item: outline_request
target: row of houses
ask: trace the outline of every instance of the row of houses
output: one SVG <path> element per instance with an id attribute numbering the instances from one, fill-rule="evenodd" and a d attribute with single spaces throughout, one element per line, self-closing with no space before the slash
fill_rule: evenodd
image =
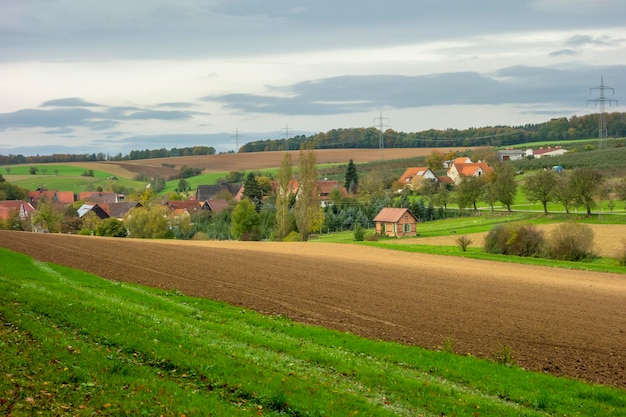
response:
<path id="1" fill-rule="evenodd" d="M 453 184 L 458 185 L 461 181 L 463 177 L 480 176 L 486 175 L 493 170 L 486 162 L 473 162 L 469 157 L 461 157 L 447 163 L 448 168 L 446 175 L 438 176 L 428 167 L 412 167 L 407 169 L 402 175 L 397 182 L 399 192 L 406 188 L 415 189 L 421 185 L 421 181 L 427 181 L 436 182 L 442 185 L 449 184 Z"/>

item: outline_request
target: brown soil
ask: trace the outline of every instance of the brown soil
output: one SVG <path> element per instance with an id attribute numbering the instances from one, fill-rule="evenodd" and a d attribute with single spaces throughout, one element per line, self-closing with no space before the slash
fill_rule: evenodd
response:
<path id="1" fill-rule="evenodd" d="M 626 275 L 519 265 L 391 251 L 359 246 L 319 243 L 151 241 L 0 231 L 0 246 L 26 253 L 36 258 L 88 271 L 109 279 L 179 290 L 186 294 L 219 300 L 268 314 L 282 314 L 298 321 L 356 333 L 370 338 L 390 340 L 432 348 L 442 346 L 446 338 L 452 338 L 458 353 L 491 358 L 506 345 L 519 365 L 529 369 L 626 388 Z"/>
<path id="2" fill-rule="evenodd" d="M 203 168 L 205 173 L 241 171 L 271 168 L 278 168 L 285 154 L 283 151 L 267 152 L 228 154 L 148 159 L 144 160 L 77 163 L 73 164 L 89 169 L 98 169 L 125 178 L 131 178 L 138 173 L 145 173 L 152 176 L 157 175 L 166 178 L 176 173 L 178 169 L 185 165 L 195 168 Z M 327 149 L 315 151 L 317 164 L 338 163 L 347 163 L 351 158 L 356 163 L 376 161 L 381 159 L 381 152 L 377 149 Z M 384 150 L 384 159 L 390 160 L 429 155 L 433 150 L 438 149 L 444 152 L 458 150 L 450 148 L 391 148 Z M 299 151 L 290 151 L 293 165 L 297 165 L 299 157 Z M 161 164 L 168 164 L 175 165 L 176 169 L 164 168 Z"/>

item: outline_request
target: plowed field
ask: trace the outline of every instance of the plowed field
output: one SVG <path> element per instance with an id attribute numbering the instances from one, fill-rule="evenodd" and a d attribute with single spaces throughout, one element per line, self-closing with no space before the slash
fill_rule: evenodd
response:
<path id="1" fill-rule="evenodd" d="M 215 299 L 269 314 L 282 314 L 298 321 L 356 333 L 370 338 L 391 340 L 433 348 L 441 347 L 447 337 L 452 340 L 458 353 L 491 358 L 506 345 L 512 350 L 514 360 L 522 367 L 626 388 L 626 275 L 567 270 L 400 252 L 358 246 L 318 243 L 214 242 L 149 241 L 0 231 L 0 246 L 26 253 L 36 258 L 92 272 L 106 278 L 177 290 L 187 294 Z"/>

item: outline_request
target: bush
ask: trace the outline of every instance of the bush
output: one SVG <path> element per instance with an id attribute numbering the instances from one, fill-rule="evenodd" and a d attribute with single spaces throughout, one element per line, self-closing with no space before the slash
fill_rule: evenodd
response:
<path id="1" fill-rule="evenodd" d="M 357 222 L 354 229 L 354 240 L 357 241 L 364 241 L 365 231 L 363 228 L 360 223 Z"/>
<path id="2" fill-rule="evenodd" d="M 554 259 L 569 261 L 578 261 L 590 258 L 594 256 L 593 251 L 593 230 L 587 225 L 576 223 L 563 223 L 558 226 L 551 234 L 549 250 L 549 256 Z"/>
<path id="3" fill-rule="evenodd" d="M 194 240 L 209 240 L 208 234 L 204 232 L 196 232 L 192 237 L 191 239 Z"/>
<path id="4" fill-rule="evenodd" d="M 461 235 L 463 236 L 459 236 L 456 240 L 456 242 L 463 252 L 467 251 L 467 247 L 472 243 L 472 239 L 465 235 Z"/>
<path id="5" fill-rule="evenodd" d="M 535 229 L 533 225 L 513 224 L 502 224 L 495 227 L 490 231 L 485 239 L 485 251 L 494 254 L 502 254 L 520 256 L 539 256 L 543 250 L 544 242 L 543 233 Z"/>
<path id="6" fill-rule="evenodd" d="M 370 231 L 365 235 L 364 240 L 369 241 L 375 242 L 378 241 L 378 237 L 375 231 Z"/>

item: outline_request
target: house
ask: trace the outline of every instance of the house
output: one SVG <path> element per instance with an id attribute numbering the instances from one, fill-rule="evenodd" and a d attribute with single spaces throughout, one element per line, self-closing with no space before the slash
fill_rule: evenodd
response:
<path id="1" fill-rule="evenodd" d="M 451 178 L 456 185 L 460 184 L 463 177 L 478 177 L 486 175 L 494 170 L 490 167 L 484 162 L 476 162 L 478 163 L 470 162 L 457 162 L 458 157 L 448 170 L 446 175 Z"/>
<path id="2" fill-rule="evenodd" d="M 183 209 L 187 211 L 190 215 L 198 213 L 201 210 L 210 210 L 210 207 L 207 201 L 189 200 L 169 200 L 164 204 L 171 210 L 179 210 Z"/>
<path id="3" fill-rule="evenodd" d="M 111 218 L 115 218 L 121 221 L 131 209 L 144 206 L 139 202 L 128 202 L 104 203 L 98 203 L 97 205 L 103 209 Z"/>
<path id="4" fill-rule="evenodd" d="M 560 145 L 553 148 L 549 146 L 545 148 L 541 147 L 537 150 L 528 149 L 527 153 L 531 155 L 535 158 L 539 158 L 553 156 L 560 156 L 570 151 L 563 149 Z"/>
<path id="5" fill-rule="evenodd" d="M 229 203 L 227 200 L 221 199 L 213 199 L 215 200 L 210 200 L 206 201 L 210 211 L 215 214 L 221 213 L 223 211 L 227 208 L 229 207 Z"/>
<path id="6" fill-rule="evenodd" d="M 73 204 L 75 200 L 73 191 L 60 191 L 48 190 L 40 188 L 36 190 L 28 192 L 27 198 L 29 203 L 36 209 L 40 201 L 43 201 L 51 204 L 68 205 Z"/>
<path id="7" fill-rule="evenodd" d="M 102 220 L 106 219 L 110 217 L 108 213 L 101 207 L 97 204 L 92 204 L 86 203 L 77 209 L 78 215 L 81 219 L 90 212 L 95 214 L 98 218 Z"/>
<path id="8" fill-rule="evenodd" d="M 88 191 L 86 192 L 80 192 L 78 195 L 78 201 L 83 201 L 93 203 L 115 203 L 119 202 L 118 194 L 113 192 L 98 192 Z"/>
<path id="9" fill-rule="evenodd" d="M 228 183 L 225 181 L 221 181 L 217 184 L 211 185 L 199 185 L 197 188 L 195 198 L 198 201 L 205 201 L 213 199 L 217 194 L 224 191 L 229 193 L 234 199 L 240 192 L 243 184 L 237 183 Z"/>
<path id="10" fill-rule="evenodd" d="M 398 180 L 399 188 L 398 192 L 401 192 L 404 188 L 408 188 L 413 189 L 417 188 L 418 181 L 422 179 L 427 180 L 439 182 L 438 178 L 430 168 L 426 167 L 411 167 L 406 170 Z"/>
<path id="11" fill-rule="evenodd" d="M 497 151 L 497 157 L 499 161 L 504 161 L 511 160 L 511 161 L 524 159 L 528 155 L 528 151 L 518 149 L 508 148 L 506 149 Z"/>
<path id="12" fill-rule="evenodd" d="M 416 228 L 417 218 L 413 215 L 409 209 L 403 208 L 383 208 L 374 219 L 377 235 L 385 235 L 391 237 L 417 236 Z"/>
<path id="13" fill-rule="evenodd" d="M 16 212 L 21 220 L 25 220 L 29 218 L 34 213 L 35 209 L 29 202 L 21 200 L 4 200 L 0 202 L 0 219 L 5 220 L 9 219 Z"/>
<path id="14" fill-rule="evenodd" d="M 331 197 L 331 193 L 335 190 L 339 190 L 343 198 L 347 198 L 349 194 L 346 188 L 339 183 L 339 181 L 333 180 L 325 180 L 321 181 L 316 181 L 316 190 L 321 207 L 325 207 L 332 204 Z"/>

